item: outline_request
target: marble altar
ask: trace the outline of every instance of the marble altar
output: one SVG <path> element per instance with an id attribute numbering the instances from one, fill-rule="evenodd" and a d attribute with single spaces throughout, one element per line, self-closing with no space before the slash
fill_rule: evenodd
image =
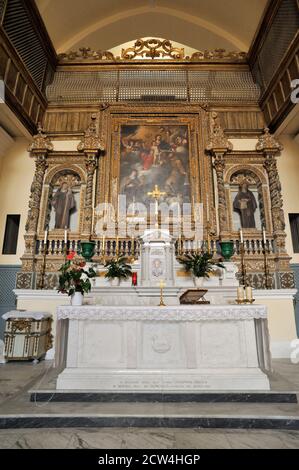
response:
<path id="1" fill-rule="evenodd" d="M 57 390 L 87 390 L 129 392 L 171 391 L 234 390 L 269 390 L 269 381 L 264 369 L 269 367 L 268 336 L 266 324 L 267 314 L 266 307 L 261 305 L 237 305 L 189 306 L 184 305 L 163 307 L 142 306 L 84 306 L 80 307 L 60 306 L 57 310 L 57 346 L 56 364 L 65 358 L 65 367 L 58 377 Z"/>

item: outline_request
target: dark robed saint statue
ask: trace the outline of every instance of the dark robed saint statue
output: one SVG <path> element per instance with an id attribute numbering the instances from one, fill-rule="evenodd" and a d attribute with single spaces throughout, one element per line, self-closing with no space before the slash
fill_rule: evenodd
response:
<path id="1" fill-rule="evenodd" d="M 254 214 L 257 208 L 257 203 L 254 194 L 248 188 L 248 183 L 244 183 L 239 186 L 239 191 L 234 200 L 233 205 L 234 210 L 239 213 L 241 221 L 241 228 L 256 228 L 255 219 Z"/>
<path id="2" fill-rule="evenodd" d="M 52 201 L 52 205 L 55 211 L 55 229 L 68 229 L 70 224 L 70 215 L 71 211 L 75 208 L 76 204 L 74 196 L 72 191 L 67 182 L 63 182 L 60 188 L 56 192 L 54 196 Z"/>

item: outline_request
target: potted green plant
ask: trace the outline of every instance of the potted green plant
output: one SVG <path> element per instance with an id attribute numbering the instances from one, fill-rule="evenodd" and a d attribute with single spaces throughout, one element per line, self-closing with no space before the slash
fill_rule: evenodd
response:
<path id="1" fill-rule="evenodd" d="M 215 271 L 215 266 L 219 267 L 224 268 L 224 265 L 220 262 L 213 260 L 213 255 L 207 252 L 203 253 L 193 253 L 178 257 L 179 262 L 184 265 L 186 272 L 192 273 L 194 281 L 195 287 L 201 287 L 205 278 L 209 278 L 209 274 Z"/>
<path id="2" fill-rule="evenodd" d="M 62 293 L 67 293 L 71 298 L 71 304 L 74 306 L 78 306 L 83 304 L 83 299 L 84 293 L 88 293 L 91 289 L 91 284 L 90 279 L 96 276 L 96 272 L 91 268 L 87 270 L 84 269 L 86 263 L 83 261 L 77 261 L 74 259 L 75 255 L 75 252 L 71 252 L 67 257 L 66 262 L 62 265 L 60 269 L 59 284 L 58 291 Z"/>
<path id="3" fill-rule="evenodd" d="M 114 258 L 106 262 L 105 267 L 107 270 L 105 277 L 110 280 L 111 286 L 119 286 L 122 279 L 126 279 L 132 275 L 132 270 L 131 266 L 127 262 L 127 257 L 121 256 L 114 259 Z"/>

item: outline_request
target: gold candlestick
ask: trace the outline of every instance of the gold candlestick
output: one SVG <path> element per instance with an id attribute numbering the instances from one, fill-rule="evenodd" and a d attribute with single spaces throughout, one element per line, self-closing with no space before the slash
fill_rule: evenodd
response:
<path id="1" fill-rule="evenodd" d="M 116 250 L 115 252 L 117 258 L 119 254 L 119 238 L 117 235 L 116 242 Z"/>
<path id="2" fill-rule="evenodd" d="M 160 288 L 160 301 L 159 306 L 162 307 L 162 306 L 166 306 L 165 302 L 164 304 L 163 295 L 163 290 L 166 285 L 165 284 L 163 280 L 160 280 L 159 286 Z"/>
<path id="3" fill-rule="evenodd" d="M 244 240 L 243 240 L 241 241 L 240 242 L 240 247 L 241 265 L 241 284 L 245 286 L 245 288 L 248 284 L 247 280 L 247 276 L 245 262 L 245 253 Z"/>
<path id="4" fill-rule="evenodd" d="M 42 290 L 45 286 L 45 277 L 46 265 L 47 247 L 47 241 L 45 241 L 42 250 L 43 259 L 42 257 L 42 266 L 40 274 L 40 277 L 37 288 Z"/>
<path id="5" fill-rule="evenodd" d="M 264 265 L 264 269 L 265 285 L 266 289 L 272 289 L 272 280 L 270 274 L 268 259 L 267 252 L 267 248 L 266 243 L 264 238 L 263 240 L 263 247 Z"/>

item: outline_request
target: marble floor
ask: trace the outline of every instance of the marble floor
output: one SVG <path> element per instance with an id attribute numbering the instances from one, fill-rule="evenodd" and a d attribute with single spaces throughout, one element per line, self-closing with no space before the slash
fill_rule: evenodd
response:
<path id="1" fill-rule="evenodd" d="M 260 430 L 221 430 L 217 429 L 209 430 L 202 429 L 154 428 L 141 429 L 137 428 L 87 428 L 69 428 L 64 430 L 58 429 L 36 429 L 0 430 L 0 449 L 7 449 L 299 449 L 299 432 L 295 431 Z"/>
<path id="2" fill-rule="evenodd" d="M 0 429 L 0 449 L 44 448 L 51 449 L 57 448 L 138 449 L 142 448 L 155 449 L 169 448 L 178 449 L 188 448 L 192 449 L 267 448 L 299 448 L 299 431 L 283 430 L 236 429 L 170 428 L 116 428 L 72 427 L 68 428 L 36 428 Z M 120 413 L 124 415 L 154 414 L 164 416 L 168 414 L 180 416 L 209 416 L 213 415 L 232 416 L 246 415 L 251 416 L 286 416 L 299 417 L 299 405 L 295 403 L 275 403 L 182 403 L 178 405 L 173 403 L 38 403 L 29 401 L 29 390 L 54 389 L 56 372 L 48 360 L 35 365 L 30 362 L 13 362 L 0 366 L 0 415 L 44 415 L 77 413 L 83 415 L 93 414 L 110 415 Z M 286 360 L 275 360 L 274 371 L 270 377 L 272 391 L 299 392 L 299 365 L 295 365 Z"/>

